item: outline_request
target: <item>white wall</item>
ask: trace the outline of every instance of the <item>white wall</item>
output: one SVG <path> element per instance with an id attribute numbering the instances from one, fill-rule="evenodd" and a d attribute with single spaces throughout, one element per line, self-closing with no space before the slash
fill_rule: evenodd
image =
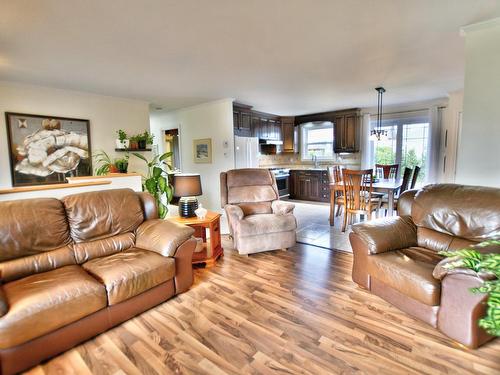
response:
<path id="1" fill-rule="evenodd" d="M 465 79 L 462 129 L 458 151 L 456 179 L 457 183 L 500 187 L 500 18 L 488 22 L 469 26 L 464 28 L 465 36 Z"/>
<path id="2" fill-rule="evenodd" d="M 20 84 L 0 81 L 0 187 L 11 187 L 11 182 L 7 136 L 4 112 L 13 112 L 48 115 L 86 119 L 90 120 L 91 138 L 91 146 L 92 152 L 102 149 L 109 153 L 111 157 L 123 157 L 123 153 L 114 153 L 116 134 L 116 130 L 123 129 L 129 133 L 139 133 L 149 128 L 149 107 L 147 102 L 92 94 L 87 93 Z M 131 155 L 129 171 L 145 172 L 141 161 Z M 148 158 L 150 153 L 145 153 Z"/>
<path id="3" fill-rule="evenodd" d="M 155 135 L 155 141 L 158 145 L 159 152 L 163 153 L 162 130 L 178 128 L 180 132 L 181 170 L 185 173 L 200 173 L 203 191 L 203 196 L 199 197 L 200 202 L 208 209 L 220 211 L 220 187 L 219 178 L 220 172 L 234 168 L 234 150 L 232 104 L 232 99 L 224 99 L 170 112 L 152 112 L 150 120 L 151 130 Z M 212 138 L 212 164 L 198 164 L 193 162 L 193 139 Z M 224 149 L 224 142 L 227 142 L 228 147 Z"/>

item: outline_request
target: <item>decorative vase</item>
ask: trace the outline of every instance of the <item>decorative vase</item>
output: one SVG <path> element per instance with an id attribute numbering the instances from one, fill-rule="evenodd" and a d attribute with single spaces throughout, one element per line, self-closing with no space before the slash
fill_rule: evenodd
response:
<path id="1" fill-rule="evenodd" d="M 130 149 L 135 150 L 139 149 L 138 148 L 138 142 L 136 141 L 131 141 L 130 144 Z"/>
<path id="2" fill-rule="evenodd" d="M 203 206 L 200 202 L 199 205 L 199 206 L 195 211 L 195 213 L 199 220 L 204 220 L 208 211 Z"/>

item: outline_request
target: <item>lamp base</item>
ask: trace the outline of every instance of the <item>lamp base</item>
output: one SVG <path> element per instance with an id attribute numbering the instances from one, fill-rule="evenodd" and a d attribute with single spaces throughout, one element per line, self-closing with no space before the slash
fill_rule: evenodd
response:
<path id="1" fill-rule="evenodd" d="M 182 197 L 179 201 L 179 216 L 185 218 L 195 217 L 196 215 L 195 210 L 198 209 L 198 200 L 194 197 Z"/>

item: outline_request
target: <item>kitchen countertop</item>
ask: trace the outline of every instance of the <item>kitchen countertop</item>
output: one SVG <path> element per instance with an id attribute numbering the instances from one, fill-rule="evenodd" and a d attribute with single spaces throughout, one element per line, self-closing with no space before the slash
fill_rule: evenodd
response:
<path id="1" fill-rule="evenodd" d="M 321 167 L 315 167 L 311 165 L 273 165 L 261 166 L 261 168 L 280 168 L 294 170 L 310 170 L 323 171 L 327 170 L 327 167 L 337 165 L 343 167 L 358 169 L 360 168 L 360 164 L 358 163 L 353 163 L 349 164 L 345 163 L 344 164 L 332 163 L 332 164 L 320 166 Z"/>

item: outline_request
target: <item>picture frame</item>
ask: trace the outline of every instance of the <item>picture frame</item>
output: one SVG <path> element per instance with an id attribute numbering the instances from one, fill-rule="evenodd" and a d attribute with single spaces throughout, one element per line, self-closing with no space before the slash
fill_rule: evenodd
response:
<path id="1" fill-rule="evenodd" d="M 11 178 L 13 187 L 41 185 L 67 183 L 66 177 L 92 176 L 92 162 L 90 128 L 90 120 L 84 119 L 72 118 L 48 115 L 43 115 L 9 112 L 5 112 Z"/>
<path id="2" fill-rule="evenodd" d="M 199 139 L 193 140 L 193 153 L 194 163 L 212 163 L 212 145 L 211 138 L 207 138 L 203 139 Z"/>

